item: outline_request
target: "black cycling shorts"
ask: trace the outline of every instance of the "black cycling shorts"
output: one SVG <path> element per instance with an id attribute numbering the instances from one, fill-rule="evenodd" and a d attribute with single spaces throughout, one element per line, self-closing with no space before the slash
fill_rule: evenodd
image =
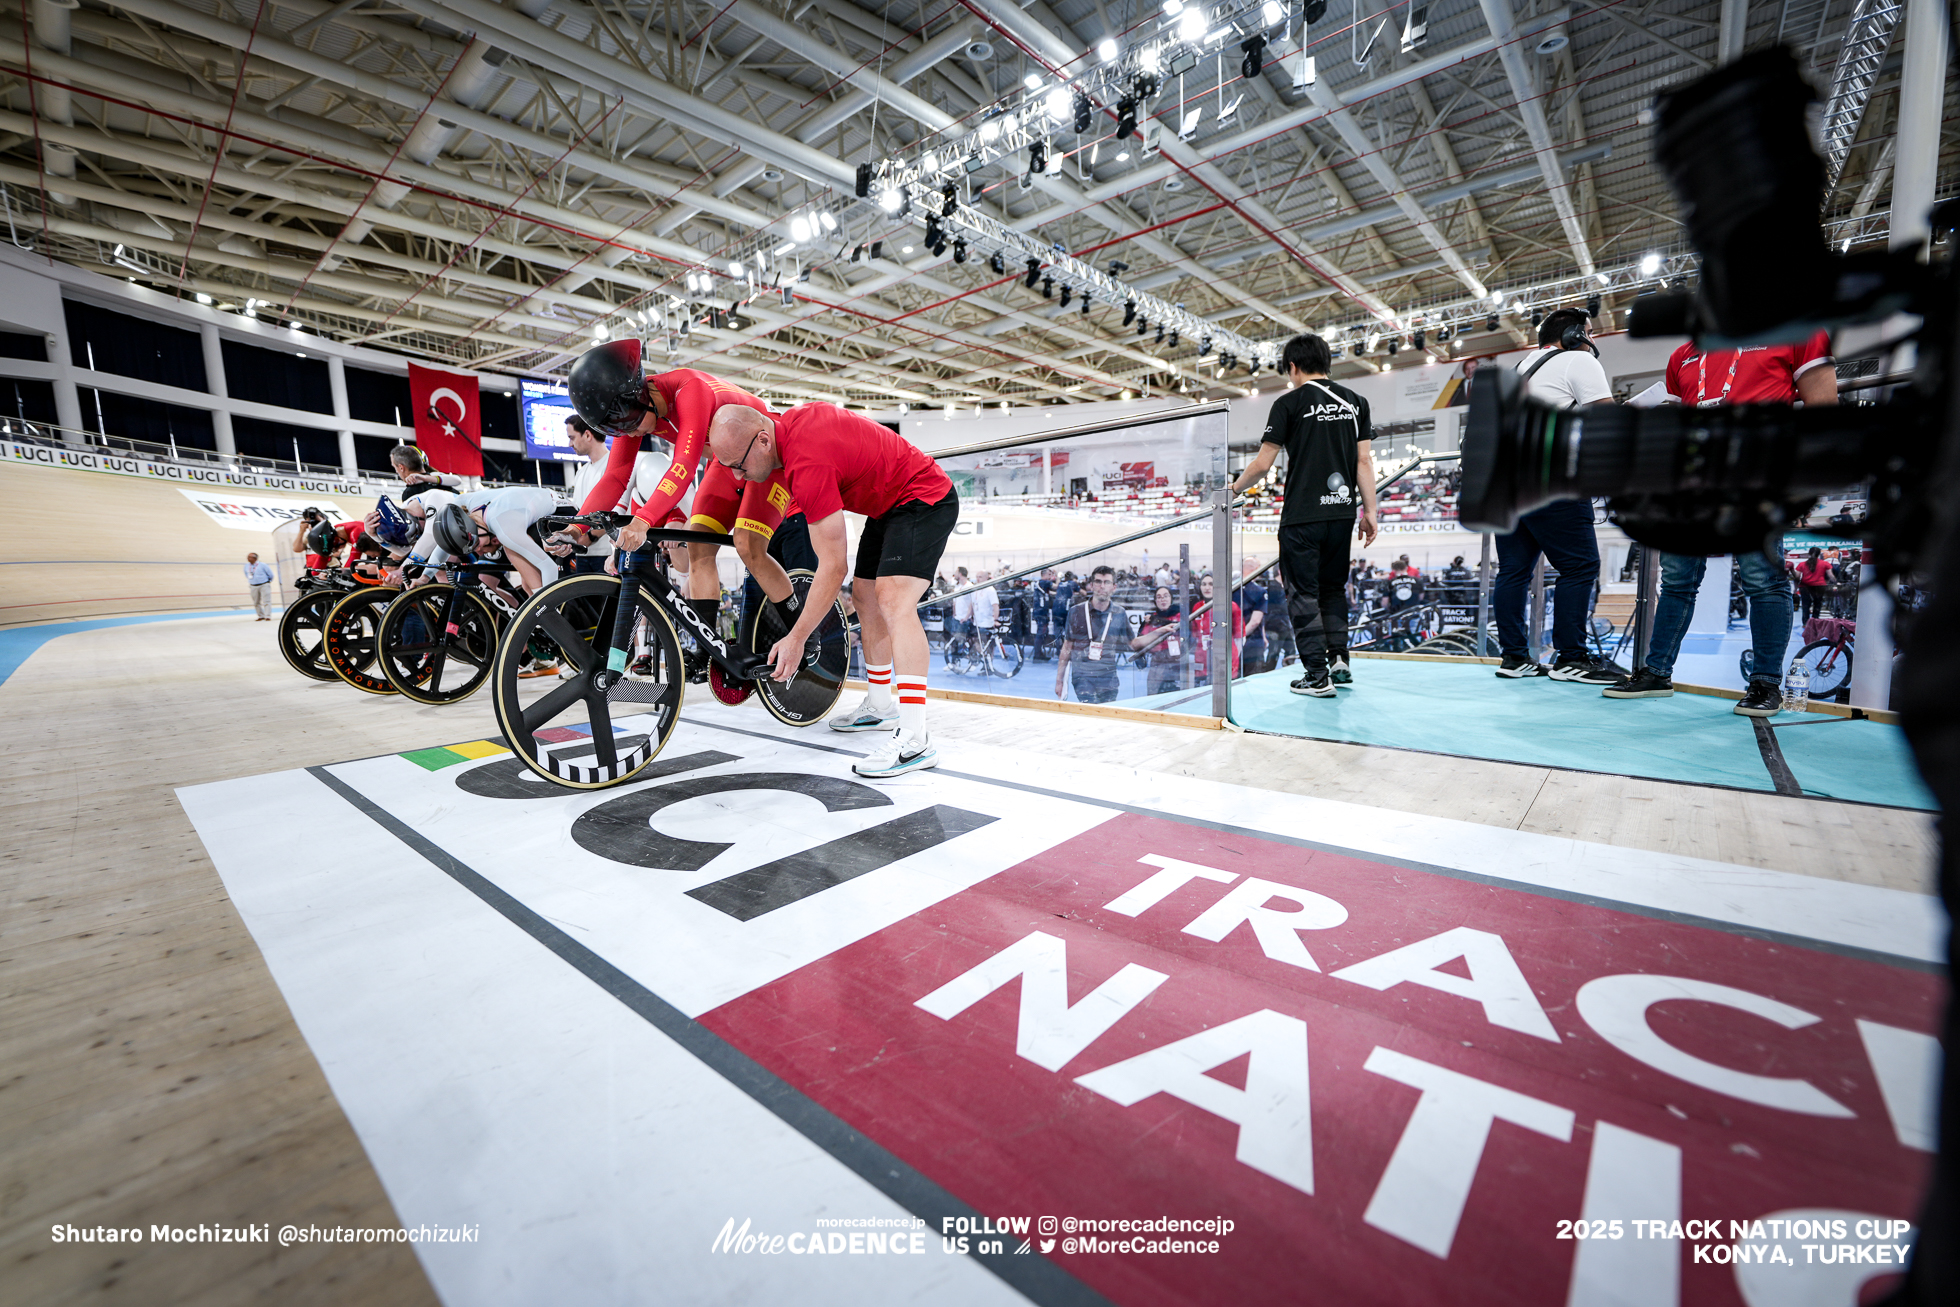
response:
<path id="1" fill-rule="evenodd" d="M 858 548 L 854 576 L 872 580 L 882 576 L 906 576 L 931 581 L 958 518 L 958 494 L 951 488 L 942 499 L 932 505 L 913 499 L 896 505 L 884 515 L 867 520 Z"/>

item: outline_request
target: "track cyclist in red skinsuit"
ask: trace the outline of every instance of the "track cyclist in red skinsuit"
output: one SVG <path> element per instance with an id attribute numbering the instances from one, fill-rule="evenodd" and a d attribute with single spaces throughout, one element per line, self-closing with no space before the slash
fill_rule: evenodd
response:
<path id="1" fill-rule="evenodd" d="M 647 436 L 667 440 L 673 447 L 672 463 L 649 499 L 633 508 L 635 520 L 620 531 L 618 546 L 626 554 L 643 550 L 648 528 L 668 517 L 685 494 L 702 459 L 708 428 L 718 408 L 737 404 L 771 416 L 769 406 L 743 390 L 705 372 L 684 368 L 648 376 L 643 371 L 639 341 L 627 340 L 598 345 L 581 356 L 569 373 L 568 387 L 574 407 L 593 432 L 611 441 L 605 473 L 579 506 L 582 513 L 612 509 L 625 491 Z M 795 624 L 794 592 L 785 569 L 767 553 L 770 538 L 785 517 L 798 511 L 783 478 L 741 484 L 724 468 L 711 464 L 695 495 L 689 530 L 733 534 L 737 554 L 760 586 L 785 632 Z M 689 544 L 688 592 L 690 605 L 712 630 L 721 598 L 715 543 Z"/>

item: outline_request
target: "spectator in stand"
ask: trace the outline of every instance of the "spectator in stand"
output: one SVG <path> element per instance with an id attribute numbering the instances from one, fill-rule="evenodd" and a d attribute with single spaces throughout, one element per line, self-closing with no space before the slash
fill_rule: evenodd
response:
<path id="1" fill-rule="evenodd" d="M 1215 591 L 1213 578 L 1208 574 L 1201 579 L 1198 598 L 1205 607 L 1194 612 L 1191 628 L 1196 673 L 1194 684 L 1206 685 L 1211 683 L 1212 638 L 1215 607 L 1213 603 Z M 1233 601 L 1230 605 L 1230 616 L 1233 641 L 1230 668 L 1230 679 L 1239 678 L 1241 665 L 1241 645 L 1245 632 L 1244 619 L 1239 605 Z"/>
<path id="2" fill-rule="evenodd" d="M 1807 407 L 1837 404 L 1837 384 L 1827 333 L 1819 332 L 1807 342 L 1701 353 L 1691 341 L 1676 349 L 1665 372 L 1668 401 L 1705 408 L 1731 404 L 1802 403 Z M 1792 622 L 1791 597 L 1782 562 L 1762 549 L 1735 556 L 1736 574 L 1748 602 L 1754 666 L 1747 692 L 1733 710 L 1740 715 L 1765 718 L 1781 710 L 1781 685 Z M 1706 568 L 1706 558 L 1661 552 L 1661 584 L 1645 666 L 1601 691 L 1609 699 L 1671 697 L 1673 666 L 1690 621 Z"/>
<path id="3" fill-rule="evenodd" d="M 1157 694 L 1182 687 L 1180 674 L 1182 655 L 1178 632 L 1181 613 L 1170 587 L 1159 585 L 1153 593 L 1153 607 L 1146 615 L 1138 632 L 1131 642 L 1131 647 L 1147 670 L 1146 694 Z"/>
<path id="4" fill-rule="evenodd" d="M 1154 582 L 1157 587 L 1165 587 L 1174 589 L 1176 584 L 1176 572 L 1167 561 L 1160 564 L 1154 576 Z"/>
<path id="5" fill-rule="evenodd" d="M 1238 593 L 1238 603 L 1244 615 L 1244 638 L 1242 652 L 1245 675 L 1252 675 L 1266 670 L 1268 654 L 1267 618 L 1269 601 L 1258 559 L 1248 556 L 1242 562 L 1243 582 Z"/>
<path id="6" fill-rule="evenodd" d="M 1364 546 L 1375 542 L 1378 516 L 1370 410 L 1365 398 L 1327 378 L 1332 358 L 1326 341 L 1317 335 L 1305 334 L 1289 339 L 1283 351 L 1283 368 L 1292 388 L 1272 404 L 1259 452 L 1230 487 L 1236 494 L 1265 477 L 1283 448 L 1289 451 L 1284 512 L 1280 523 L 1280 567 L 1286 575 L 1290 609 L 1304 674 L 1290 687 L 1297 694 L 1331 698 L 1337 686 L 1352 685 L 1347 649 L 1348 603 L 1345 587 L 1351 542 L 1357 531 Z"/>
<path id="7" fill-rule="evenodd" d="M 1029 591 L 1028 602 L 1036 636 L 1035 660 L 1046 661 L 1051 630 L 1059 630 L 1054 621 L 1054 609 L 1057 575 L 1054 568 L 1043 569 Z"/>
<path id="8" fill-rule="evenodd" d="M 1501 659 L 1495 675 L 1506 679 L 1543 678 L 1610 687 L 1619 679 L 1613 670 L 1595 660 L 1587 647 L 1586 628 L 1599 575 L 1600 559 L 1590 500 L 1558 500 L 1521 516 L 1514 531 L 1496 537 L 1499 570 L 1492 592 L 1492 609 L 1497 627 Z M 1517 364 L 1531 398 L 1561 408 L 1613 403 L 1612 391 L 1588 333 L 1588 315 L 1583 309 L 1567 308 L 1548 313 L 1539 327 L 1539 349 Z M 1549 670 L 1530 655 L 1525 610 L 1532 575 L 1541 554 L 1557 569 L 1554 614 L 1555 663 Z"/>
<path id="9" fill-rule="evenodd" d="M 1806 622 L 1820 615 L 1826 593 L 1835 579 L 1832 563 L 1824 558 L 1821 548 L 1813 546 L 1809 549 L 1807 557 L 1796 569 L 1796 577 L 1802 601 L 1802 620 Z"/>
<path id="10" fill-rule="evenodd" d="M 954 581 L 955 595 L 951 602 L 951 614 L 953 625 L 949 634 L 965 639 L 970 643 L 975 633 L 973 595 L 956 592 L 966 590 L 971 584 L 967 570 L 964 566 L 956 568 Z"/>
<path id="11" fill-rule="evenodd" d="M 1085 703 L 1105 703 L 1117 698 L 1120 692 L 1118 670 L 1124 653 L 1129 649 L 1132 637 L 1126 612 L 1111 601 L 1115 578 L 1113 568 L 1101 564 L 1091 571 L 1087 600 L 1068 609 L 1054 690 L 1058 700 L 1065 696 L 1065 678 L 1071 679 L 1078 699 Z"/>
<path id="12" fill-rule="evenodd" d="M 1406 554 L 1396 560 L 1392 566 L 1385 588 L 1388 600 L 1387 612 L 1392 615 L 1419 604 L 1423 598 L 1423 588 L 1419 575 L 1410 567 Z"/>
<path id="13" fill-rule="evenodd" d="M 275 578 L 272 569 L 261 561 L 257 552 L 249 552 L 244 567 L 244 573 L 258 622 L 270 620 L 271 586 Z"/>

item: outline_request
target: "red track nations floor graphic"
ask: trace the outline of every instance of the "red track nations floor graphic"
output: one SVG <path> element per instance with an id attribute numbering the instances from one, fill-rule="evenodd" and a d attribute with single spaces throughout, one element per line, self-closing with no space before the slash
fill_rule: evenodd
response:
<path id="1" fill-rule="evenodd" d="M 704 1016 L 710 1027 L 982 1212 L 1006 1218 L 1010 1252 L 1022 1239 L 1124 1307 L 1226 1302 L 1586 1305 L 1614 1291 L 1637 1303 L 1755 1304 L 1763 1276 L 1806 1271 L 1751 1260 L 1819 1258 L 1740 1223 L 1833 1213 L 1846 1219 L 1911 1217 L 1928 1156 L 1911 1116 L 1940 994 L 1936 978 L 1921 971 L 1163 820 L 1124 815 Z M 1212 1224 L 1181 1232 L 1106 1225 L 1162 1217 Z M 1204 1251 L 1150 1251 L 1170 1239 Z"/>

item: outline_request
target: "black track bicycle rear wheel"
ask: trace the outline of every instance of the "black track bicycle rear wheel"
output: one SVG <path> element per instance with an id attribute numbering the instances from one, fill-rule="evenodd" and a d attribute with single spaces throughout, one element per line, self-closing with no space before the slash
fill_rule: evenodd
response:
<path id="1" fill-rule="evenodd" d="M 339 678 L 358 689 L 377 695 L 392 695 L 398 692 L 382 674 L 376 657 L 379 627 L 389 603 L 401 593 L 391 587 L 364 587 L 347 594 L 330 610 L 325 623 L 323 645 L 328 663 Z"/>
<path id="2" fill-rule="evenodd" d="M 454 631 L 447 631 L 444 613 L 456 586 L 433 583 L 407 592 L 388 606 L 379 630 L 379 667 L 391 685 L 405 697 L 419 703 L 438 705 L 459 702 L 476 692 L 489 677 L 498 637 L 497 615 L 490 605 L 473 587 L 459 593 Z"/>
<path id="3" fill-rule="evenodd" d="M 649 649 L 647 674 L 630 673 L 602 688 L 620 589 L 618 577 L 578 574 L 555 582 L 521 604 L 499 639 L 490 674 L 496 718 L 506 741 L 528 769 L 557 785 L 580 790 L 602 789 L 628 782 L 661 752 L 677 725 L 686 684 L 682 654 L 671 620 L 642 593 L 638 598 Z M 518 676 L 529 649 L 548 649 L 576 670 L 570 678 L 523 681 Z"/>
<path id="4" fill-rule="evenodd" d="M 278 627 L 278 643 L 281 654 L 294 669 L 310 679 L 326 682 L 336 682 L 340 679 L 327 660 L 324 642 L 324 628 L 328 614 L 347 592 L 339 589 L 316 588 L 308 591 L 294 600 L 285 610 Z"/>
<path id="5" fill-rule="evenodd" d="M 811 636 L 807 647 L 813 654 L 787 683 L 775 681 L 766 673 L 755 682 L 757 696 L 767 711 L 786 725 L 803 727 L 828 718 L 841 695 L 849 661 L 848 619 L 840 601 L 835 601 Z M 769 605 L 758 605 L 750 623 L 750 647 L 765 655 L 773 642 L 759 633 L 779 630 Z M 815 574 L 807 570 L 793 570 L 788 573 L 798 599 L 806 600 Z"/>

